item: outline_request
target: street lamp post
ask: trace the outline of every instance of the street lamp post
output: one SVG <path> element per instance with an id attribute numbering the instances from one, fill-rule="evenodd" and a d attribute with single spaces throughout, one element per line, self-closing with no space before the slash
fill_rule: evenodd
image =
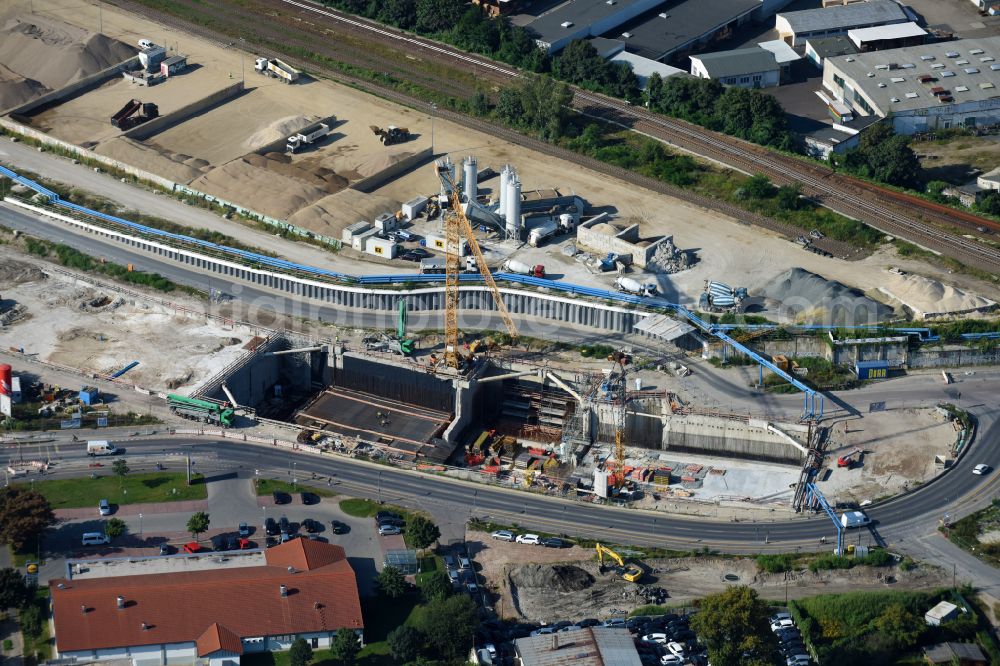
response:
<path id="1" fill-rule="evenodd" d="M 143 536 L 143 515 L 141 512 L 138 514 L 139 522 L 139 534 L 141 540 Z"/>

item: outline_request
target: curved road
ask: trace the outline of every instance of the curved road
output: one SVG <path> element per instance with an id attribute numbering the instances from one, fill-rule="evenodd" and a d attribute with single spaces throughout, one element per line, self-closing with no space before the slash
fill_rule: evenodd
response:
<path id="1" fill-rule="evenodd" d="M 270 474 L 284 472 L 294 457 L 300 478 L 308 483 L 309 474 L 332 478 L 336 490 L 348 495 L 380 499 L 416 509 L 446 511 L 454 515 L 484 517 L 541 531 L 604 539 L 625 544 L 650 545 L 686 550 L 703 546 L 734 553 L 783 552 L 829 548 L 819 543 L 824 535 L 832 545 L 837 535 L 827 516 L 820 514 L 785 520 L 731 522 L 669 514 L 618 509 L 423 474 L 339 456 L 319 456 L 230 440 L 184 441 L 175 438 L 125 442 L 126 456 L 141 457 L 190 453 L 194 460 L 214 469 L 265 470 Z M 879 536 L 893 547 L 934 530 L 944 513 L 963 514 L 988 504 L 1000 490 L 1000 475 L 974 476 L 970 469 L 981 461 L 1000 468 L 1000 407 L 994 405 L 981 411 L 978 444 L 945 476 L 869 510 Z M 64 460 L 84 460 L 84 452 L 76 447 Z M 25 455 L 43 445 L 23 445 Z M 859 538 L 854 531 L 847 538 Z"/>

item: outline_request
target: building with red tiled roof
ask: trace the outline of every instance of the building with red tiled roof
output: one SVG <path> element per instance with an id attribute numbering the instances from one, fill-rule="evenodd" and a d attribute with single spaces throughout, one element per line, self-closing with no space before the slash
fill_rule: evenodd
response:
<path id="1" fill-rule="evenodd" d="M 296 638 L 303 637 L 315 648 L 328 647 L 339 630 L 350 630 L 362 636 L 363 621 L 355 574 L 341 546 L 297 538 L 264 552 L 265 565 L 50 581 L 56 647 L 60 656 L 84 660 L 131 659 L 136 666 L 207 663 L 212 666 L 236 665 L 245 653 L 288 649 Z"/>

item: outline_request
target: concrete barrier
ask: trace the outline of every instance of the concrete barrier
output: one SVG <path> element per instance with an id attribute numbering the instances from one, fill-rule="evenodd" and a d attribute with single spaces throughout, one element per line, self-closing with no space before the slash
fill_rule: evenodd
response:
<path id="1" fill-rule="evenodd" d="M 178 187 L 176 183 L 163 177 L 62 140 L 8 118 L 0 117 L 0 127 L 11 133 L 35 140 L 43 144 L 81 158 L 93 161 L 172 191 Z"/>
<path id="2" fill-rule="evenodd" d="M 138 141 L 142 141 L 156 134 L 187 120 L 196 115 L 210 110 L 227 102 L 245 92 L 243 81 L 236 83 L 172 112 L 158 117 L 135 127 L 123 133 L 122 136 Z"/>
<path id="3" fill-rule="evenodd" d="M 42 107 L 59 103 L 72 96 L 79 94 L 97 86 L 109 79 L 119 76 L 123 72 L 140 67 L 138 55 L 127 60 L 100 71 L 28 102 L 7 112 L 11 116 L 25 116 L 37 111 Z"/>
<path id="4" fill-rule="evenodd" d="M 365 193 L 370 193 L 389 180 L 417 167 L 423 163 L 432 159 L 433 155 L 432 149 L 428 147 L 392 165 L 373 175 L 351 184 L 349 188 Z"/>

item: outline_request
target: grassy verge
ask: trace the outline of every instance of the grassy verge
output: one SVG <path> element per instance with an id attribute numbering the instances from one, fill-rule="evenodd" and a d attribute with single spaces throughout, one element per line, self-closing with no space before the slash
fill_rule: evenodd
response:
<path id="1" fill-rule="evenodd" d="M 989 507 L 968 515 L 949 526 L 941 528 L 953 543 L 994 567 L 1000 568 L 1000 543 L 981 543 L 979 537 L 982 533 L 1000 529 L 1000 500 L 994 500 Z"/>
<path id="2" fill-rule="evenodd" d="M 198 475 L 193 477 L 191 486 L 186 485 L 185 473 L 155 473 L 128 475 L 122 479 L 112 475 L 108 466 L 100 472 L 98 478 L 84 478 L 49 480 L 32 484 L 33 489 L 41 493 L 49 502 L 53 509 L 93 507 L 96 515 L 98 500 L 105 499 L 114 504 L 158 503 L 162 502 L 207 499 L 207 488 Z M 26 488 L 28 484 L 17 484 Z"/>
<path id="3" fill-rule="evenodd" d="M 901 239 L 895 239 L 894 244 L 899 256 L 905 258 L 918 259 L 947 270 L 963 273 L 993 283 L 997 282 L 998 276 L 992 273 L 968 266 L 952 258 L 937 254 Z"/>
<path id="4" fill-rule="evenodd" d="M 287 481 L 272 479 L 256 479 L 254 483 L 257 496 L 264 496 L 269 495 L 274 491 L 282 491 L 291 494 L 306 491 L 321 497 L 335 497 L 337 493 L 327 489 L 299 483 L 293 484 Z"/>

